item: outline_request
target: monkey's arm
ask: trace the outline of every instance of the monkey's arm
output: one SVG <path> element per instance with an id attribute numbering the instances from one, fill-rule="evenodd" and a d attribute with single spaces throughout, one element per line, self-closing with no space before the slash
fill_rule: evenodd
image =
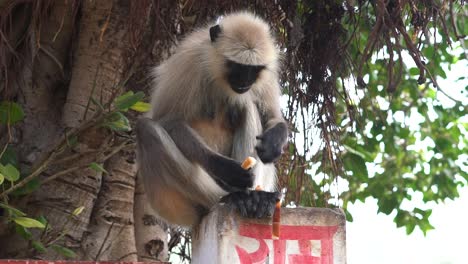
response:
<path id="1" fill-rule="evenodd" d="M 159 125 L 163 127 L 172 139 L 179 150 L 190 162 L 199 164 L 222 188 L 229 192 L 241 189 L 242 190 L 253 186 L 253 175 L 251 171 L 244 170 L 239 162 L 215 152 L 208 147 L 200 136 L 183 120 L 171 120 L 167 121 L 158 122 Z M 136 128 L 138 137 L 142 138 L 144 143 L 144 137 L 152 137 L 154 132 L 153 126 L 157 123 L 153 120 L 148 118 L 143 118 L 138 120 Z"/>
<path id="2" fill-rule="evenodd" d="M 257 136 L 260 141 L 256 148 L 257 153 L 259 157 L 263 163 L 270 163 L 276 161 L 282 154 L 284 145 L 287 143 L 288 131 L 288 127 L 286 122 L 283 117 L 278 104 L 277 108 L 273 109 L 272 107 L 267 108 L 260 112 L 262 116 L 264 131 L 261 135 Z"/>

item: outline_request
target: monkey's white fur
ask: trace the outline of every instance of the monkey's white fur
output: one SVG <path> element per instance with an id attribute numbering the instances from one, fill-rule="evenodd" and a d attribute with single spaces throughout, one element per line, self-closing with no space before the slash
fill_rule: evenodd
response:
<path id="1" fill-rule="evenodd" d="M 256 139 L 271 123 L 282 120 L 279 104 L 280 89 L 278 79 L 278 59 L 279 55 L 267 23 L 252 14 L 241 12 L 225 16 L 219 23 L 222 31 L 218 39 L 214 43 L 210 39 L 209 27 L 198 30 L 189 35 L 182 41 L 174 54 L 154 70 L 155 88 L 152 95 L 150 118 L 157 122 L 163 122 L 167 120 L 184 120 L 195 130 L 212 150 L 242 162 L 247 156 L 255 156 L 258 162 L 254 169 L 255 179 L 254 187 L 259 185 L 266 191 L 274 191 L 276 179 L 274 164 L 264 165 L 257 156 L 255 151 Z M 153 167 L 147 169 L 158 175 L 157 177 L 144 177 L 145 186 L 149 197 L 158 213 L 170 222 L 190 226 L 199 222 L 199 216 L 193 205 L 200 204 L 209 209 L 226 193 L 200 166 L 186 159 L 164 128 L 156 125 L 155 130 L 165 146 L 168 158 L 158 161 L 157 170 Z M 249 91 L 243 94 L 235 93 L 225 79 L 226 59 L 242 64 L 257 65 L 266 65 Z M 246 117 L 242 127 L 231 133 L 224 128 L 225 117 L 217 114 L 228 105 L 234 105 L 246 110 Z M 153 156 L 138 160 L 140 168 L 148 163 L 153 163 L 161 157 Z M 210 120 L 203 117 L 207 106 L 216 110 L 214 118 Z M 266 127 L 262 127 L 261 112 L 266 112 L 270 116 Z"/>

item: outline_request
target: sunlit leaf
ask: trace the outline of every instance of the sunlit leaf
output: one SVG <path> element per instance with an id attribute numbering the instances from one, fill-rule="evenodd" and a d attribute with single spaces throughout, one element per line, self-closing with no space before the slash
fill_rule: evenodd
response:
<path id="1" fill-rule="evenodd" d="M 11 215 L 16 217 L 25 216 L 26 214 L 18 209 L 15 208 L 6 204 L 2 203 L 0 203 L 0 207 L 6 209 L 4 210 L 8 210 Z"/>
<path id="2" fill-rule="evenodd" d="M 103 125 L 104 126 L 110 128 L 111 130 L 118 131 L 127 131 L 131 130 L 129 123 L 129 120 L 123 114 L 119 112 L 115 112 L 110 115 L 105 121 Z"/>
<path id="3" fill-rule="evenodd" d="M 0 164 L 0 175 L 1 173 L 4 177 L 6 179 L 11 182 L 14 182 L 18 180 L 20 176 L 20 173 L 17 168 L 10 164 L 4 165 Z"/>
<path id="4" fill-rule="evenodd" d="M 77 208 L 72 212 L 72 215 L 77 216 L 81 214 L 85 208 L 84 206 L 81 206 Z"/>
<path id="5" fill-rule="evenodd" d="M 37 220 L 31 218 L 25 217 L 17 217 L 12 220 L 17 224 L 20 225 L 26 228 L 41 228 L 41 229 L 45 228 L 45 225 Z"/>
<path id="6" fill-rule="evenodd" d="M 420 74 L 420 70 L 418 68 L 414 67 L 409 69 L 409 74 L 413 76 L 418 75 Z"/>
<path id="7" fill-rule="evenodd" d="M 103 166 L 95 162 L 92 162 L 89 166 L 89 167 L 97 172 L 108 173 L 103 167 Z"/>
<path id="8" fill-rule="evenodd" d="M 132 91 L 130 91 L 116 98 L 115 103 L 115 108 L 120 111 L 125 111 L 129 108 L 133 106 L 144 98 L 144 93 L 142 92 L 138 92 L 134 94 Z"/>
<path id="9" fill-rule="evenodd" d="M 410 222 L 411 223 L 408 223 L 405 225 L 406 229 L 406 234 L 408 234 L 408 235 L 412 233 L 414 230 L 416 225 L 414 223 Z"/>
<path id="10" fill-rule="evenodd" d="M 138 101 L 140 102 L 137 102 L 129 108 L 131 109 L 138 112 L 142 112 L 142 113 L 150 111 L 151 107 L 151 104 L 144 102 Z"/>

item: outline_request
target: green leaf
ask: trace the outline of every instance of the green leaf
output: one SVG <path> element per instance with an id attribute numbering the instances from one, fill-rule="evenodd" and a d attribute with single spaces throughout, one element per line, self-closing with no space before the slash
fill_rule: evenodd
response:
<path id="1" fill-rule="evenodd" d="M 71 258 L 75 258 L 77 256 L 75 252 L 68 248 L 57 245 L 52 245 L 51 248 L 55 251 L 61 255 L 65 257 Z"/>
<path id="2" fill-rule="evenodd" d="M 413 67 L 409 69 L 409 74 L 413 76 L 419 75 L 420 74 L 420 70 L 418 68 L 414 67 Z"/>
<path id="3" fill-rule="evenodd" d="M 72 148 L 76 146 L 78 142 L 78 137 L 76 135 L 69 137 L 67 135 L 66 142 L 68 147 Z"/>
<path id="4" fill-rule="evenodd" d="M 30 240 L 32 238 L 32 234 L 29 230 L 22 226 L 18 225 L 16 225 L 15 228 L 15 232 L 20 235 L 20 236 L 26 240 Z"/>
<path id="5" fill-rule="evenodd" d="M 349 145 L 343 144 L 343 148 L 344 146 L 346 150 L 361 157 L 366 161 L 370 162 L 373 161 L 373 157 L 370 154 L 368 150 L 370 150 L 367 148 L 367 149 L 360 145 L 354 144 L 354 146 L 353 147 Z M 368 147 L 370 146 L 366 146 Z"/>
<path id="6" fill-rule="evenodd" d="M 381 196 L 378 202 L 379 210 L 379 212 L 381 212 L 387 215 L 389 215 L 395 209 L 399 208 L 399 203 L 397 197 L 395 197 L 395 195 L 388 196 L 390 195 L 386 195 L 382 197 Z"/>
<path id="7" fill-rule="evenodd" d="M 142 92 L 138 92 L 134 94 L 132 91 L 130 91 L 116 98 L 115 103 L 115 108 L 120 111 L 125 111 L 127 110 L 138 102 L 142 100 L 144 97 L 144 93 Z"/>
<path id="8" fill-rule="evenodd" d="M 5 177 L 4 178 L 3 174 L 0 173 L 0 185 L 3 184 Z"/>
<path id="9" fill-rule="evenodd" d="M 3 154 L 0 158 L 0 164 L 11 164 L 16 167 L 19 167 L 17 155 L 13 148 L 11 146 L 7 146 L 4 153 Z"/>
<path id="10" fill-rule="evenodd" d="M 23 212 L 15 208 L 3 203 L 0 203 L 0 207 L 5 208 L 3 209 L 8 210 L 11 215 L 16 217 L 20 216 L 24 216 L 27 215 Z"/>
<path id="11" fill-rule="evenodd" d="M 14 102 L 12 102 L 4 101 L 0 103 L 0 124 L 10 124 L 12 125 L 24 119 L 24 112 L 21 106 L 18 104 Z"/>
<path id="12" fill-rule="evenodd" d="M 47 250 L 45 246 L 39 241 L 34 240 L 31 242 L 31 246 L 36 250 L 41 253 L 45 253 Z"/>
<path id="13" fill-rule="evenodd" d="M 97 172 L 101 172 L 105 173 L 109 174 L 108 173 L 102 166 L 102 165 L 95 163 L 97 162 L 92 162 L 89 166 L 89 167 Z"/>
<path id="14" fill-rule="evenodd" d="M 452 142 L 448 139 L 443 136 L 445 135 L 441 135 L 435 139 L 435 143 L 437 147 L 441 152 L 450 148 L 451 148 L 452 144 Z"/>
<path id="15" fill-rule="evenodd" d="M 12 220 L 17 224 L 20 225 L 26 228 L 45 228 L 45 225 L 42 223 L 34 219 L 26 217 L 17 217 Z"/>
<path id="16" fill-rule="evenodd" d="M 424 49 L 423 48 L 423 53 L 427 58 L 432 59 L 434 55 L 434 46 L 430 45 L 429 46 Z"/>
<path id="17" fill-rule="evenodd" d="M 11 193 L 12 195 L 17 196 L 26 195 L 31 193 L 38 189 L 40 186 L 40 182 L 38 178 L 35 178 L 33 179 L 25 184 L 25 185 L 17 189 Z"/>
<path id="18" fill-rule="evenodd" d="M 368 178 L 368 173 L 365 161 L 361 156 L 354 153 L 348 152 L 343 157 L 343 161 L 345 169 L 353 172 L 353 176 L 356 177 L 362 181 L 366 181 Z"/>
<path id="19" fill-rule="evenodd" d="M 41 215 L 41 216 L 38 217 L 37 220 L 46 226 L 47 226 L 48 222 L 46 218 L 45 217 Z"/>
<path id="20" fill-rule="evenodd" d="M 411 234 L 414 230 L 416 225 L 414 224 L 416 223 L 410 222 L 408 224 L 407 222 L 405 226 L 406 228 L 406 233 L 407 235 Z"/>
<path id="21" fill-rule="evenodd" d="M 83 211 L 85 207 L 83 206 L 81 206 L 77 208 L 72 212 L 72 215 L 76 216 L 80 215 Z"/>
<path id="22" fill-rule="evenodd" d="M 18 180 L 20 176 L 20 174 L 17 168 L 10 164 L 5 165 L 0 164 L 0 174 L 2 174 L 5 178 L 11 182 L 14 182 Z"/>
<path id="23" fill-rule="evenodd" d="M 352 214 L 346 209 L 344 210 L 346 219 L 348 222 L 353 222 L 354 219 L 353 218 Z"/>
<path id="24" fill-rule="evenodd" d="M 137 102 L 132 106 L 129 108 L 131 109 L 138 112 L 142 112 L 142 113 L 150 111 L 151 107 L 151 104 L 144 102 L 138 101 L 140 102 Z"/>
<path id="25" fill-rule="evenodd" d="M 131 129 L 129 124 L 129 120 L 120 112 L 115 112 L 110 115 L 106 120 L 103 125 L 103 126 L 107 127 L 112 130 L 117 131 L 130 131 Z"/>

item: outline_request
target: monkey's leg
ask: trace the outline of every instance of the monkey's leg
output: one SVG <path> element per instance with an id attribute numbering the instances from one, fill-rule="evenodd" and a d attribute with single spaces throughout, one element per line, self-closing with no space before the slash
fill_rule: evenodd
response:
<path id="1" fill-rule="evenodd" d="M 215 203 L 225 193 L 207 173 L 199 166 L 188 160 L 181 152 L 165 129 L 157 123 L 149 119 L 144 119 L 136 125 L 137 143 L 137 155 L 139 168 L 139 172 L 144 182 L 146 192 L 153 207 L 162 217 L 172 223 L 189 226 L 198 223 L 202 214 Z"/>
<path id="2" fill-rule="evenodd" d="M 277 192 L 272 192 L 258 191 L 249 190 L 245 191 L 242 191 L 230 193 L 222 198 L 220 201 L 226 203 L 229 208 L 238 212 L 241 216 L 245 217 L 254 218 L 263 218 L 272 216 L 275 208 L 276 203 L 279 199 L 280 194 Z"/>

